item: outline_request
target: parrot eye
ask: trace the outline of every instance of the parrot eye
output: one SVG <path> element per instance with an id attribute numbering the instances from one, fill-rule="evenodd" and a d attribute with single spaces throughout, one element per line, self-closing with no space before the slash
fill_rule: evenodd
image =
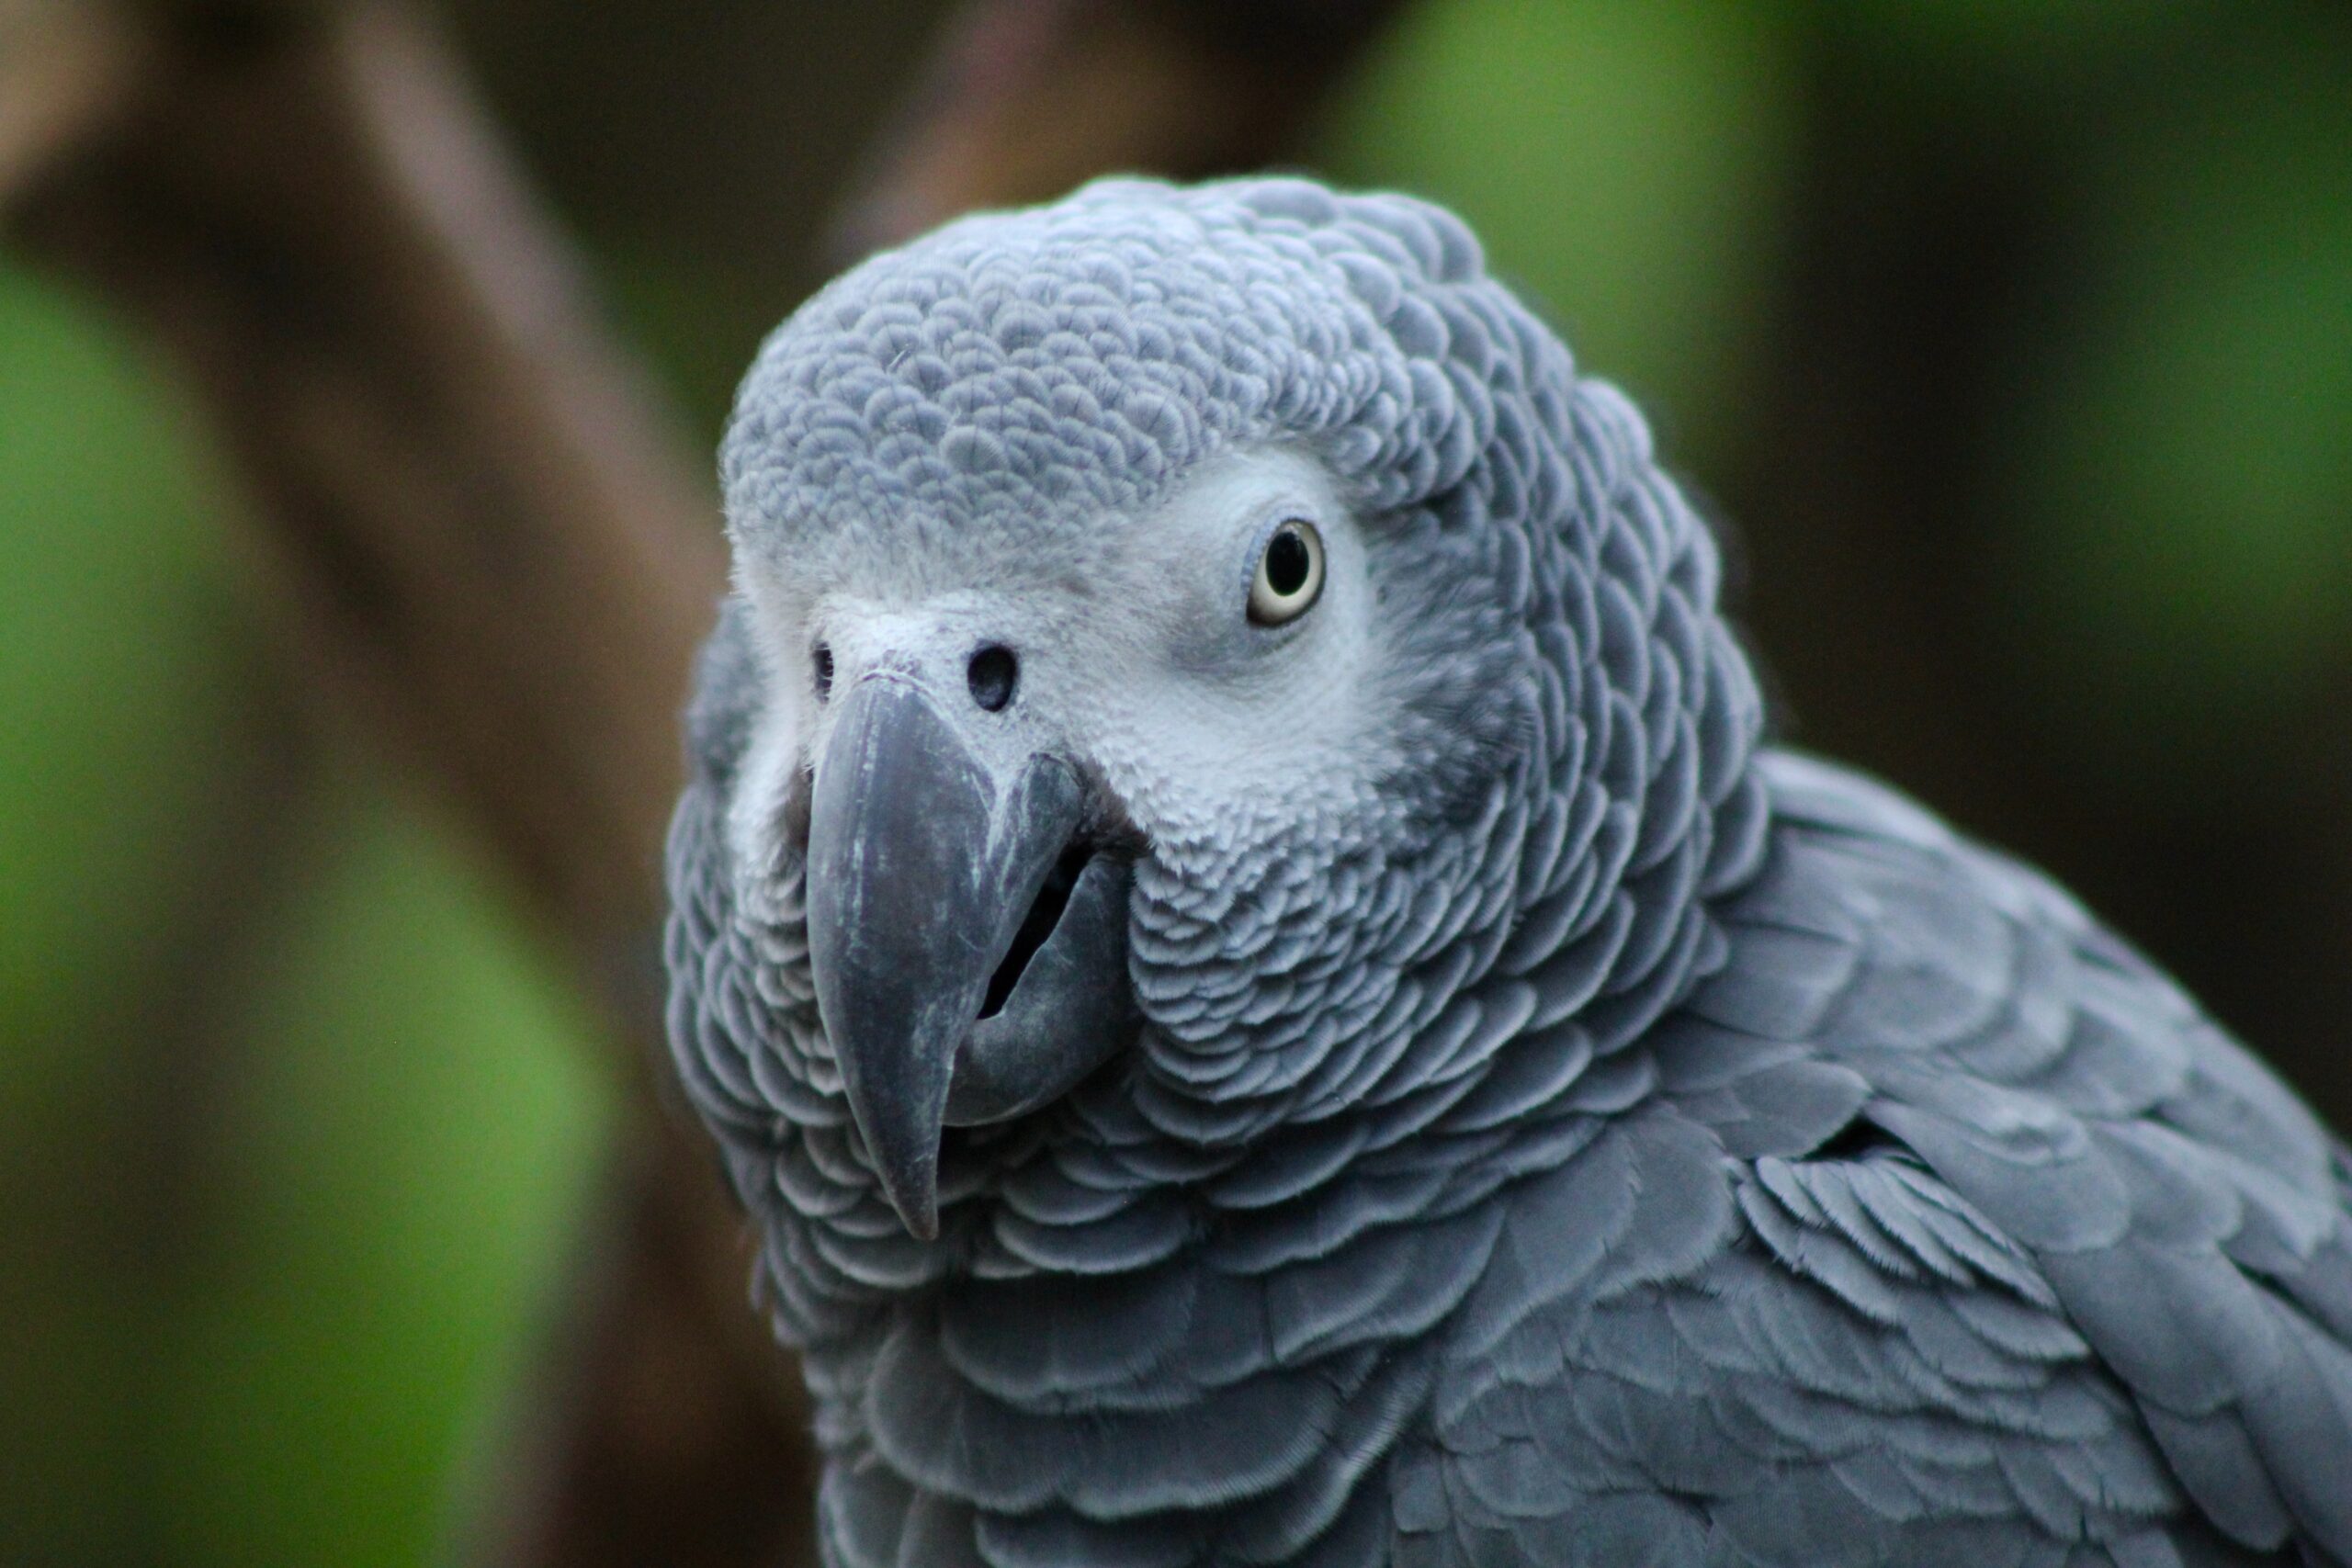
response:
<path id="1" fill-rule="evenodd" d="M 1248 598 L 1248 616 L 1252 623 L 1272 627 L 1290 622 L 1310 608 L 1319 595 L 1325 574 L 1323 544 L 1314 525 L 1300 519 L 1290 519 L 1278 525 L 1268 538 L 1254 570 Z"/>
<path id="2" fill-rule="evenodd" d="M 829 645 L 819 641 L 812 649 L 815 690 L 819 702 L 823 702 L 829 697 L 833 677 L 833 660 Z"/>

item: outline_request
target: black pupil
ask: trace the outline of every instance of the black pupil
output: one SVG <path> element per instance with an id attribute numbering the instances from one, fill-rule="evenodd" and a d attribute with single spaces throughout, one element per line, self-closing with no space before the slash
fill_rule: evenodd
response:
<path id="1" fill-rule="evenodd" d="M 1267 584 L 1278 595 L 1288 598 L 1306 587 L 1311 569 L 1310 549 L 1297 528 L 1286 525 L 1275 533 L 1268 546 L 1264 561 Z"/>
<path id="2" fill-rule="evenodd" d="M 816 693 L 820 700 L 829 695 L 833 675 L 833 662 L 830 649 L 826 644 L 819 643 L 814 648 L 813 654 Z"/>

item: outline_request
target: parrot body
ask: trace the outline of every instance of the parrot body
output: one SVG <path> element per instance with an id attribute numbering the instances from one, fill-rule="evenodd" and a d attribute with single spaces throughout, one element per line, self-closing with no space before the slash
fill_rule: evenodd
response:
<path id="1" fill-rule="evenodd" d="M 2352 1165 L 2312 1115 L 2186 997 L 2049 883 L 1857 775 L 1764 745 L 1755 682 L 1718 612 L 1713 542 L 1655 461 L 1641 419 L 1485 273 L 1468 231 L 1424 203 L 1259 180 L 1189 188 L 1107 181 L 1048 209 L 968 220 L 847 274 L 778 330 L 747 379 L 722 460 L 739 579 L 701 667 L 671 860 L 672 1031 L 678 1069 L 759 1232 L 763 1292 L 816 1398 L 825 1561 L 873 1564 L 1966 1564 L 2352 1563 Z"/>

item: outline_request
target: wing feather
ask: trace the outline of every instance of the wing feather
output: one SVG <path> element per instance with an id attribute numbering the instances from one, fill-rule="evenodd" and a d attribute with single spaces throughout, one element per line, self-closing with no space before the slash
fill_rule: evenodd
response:
<path id="1" fill-rule="evenodd" d="M 2098 1563 L 2352 1562 L 2352 1169 L 2311 1114 L 2168 981 L 2030 869 L 1971 846 L 1901 797 L 1827 765 L 1776 755 L 1762 765 L 1773 813 L 1764 872 L 1718 910 L 1729 957 L 1678 1011 L 1632 1047 L 1597 1060 L 1569 1095 L 1603 1122 L 1573 1158 L 1512 1191 L 1490 1267 L 1449 1330 L 1430 1433 L 1397 1457 L 1391 1522 L 1400 1562 L 1786 1563 Z"/>

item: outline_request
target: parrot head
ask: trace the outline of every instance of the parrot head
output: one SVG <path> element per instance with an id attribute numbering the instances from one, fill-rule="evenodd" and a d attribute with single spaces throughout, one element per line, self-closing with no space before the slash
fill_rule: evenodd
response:
<path id="1" fill-rule="evenodd" d="M 1438 1007 L 1498 960 L 1532 907 L 1567 898 L 1555 940 L 1593 927 L 1639 858 L 1632 801 L 1661 773 L 1708 680 L 1746 679 L 1691 615 L 1679 673 L 1645 663 L 1631 695 L 1603 667 L 1655 625 L 1663 589 L 1704 606 L 1713 594 L 1713 547 L 1669 491 L 1629 530 L 1623 507 L 1653 480 L 1639 416 L 1606 388 L 1577 381 L 1566 351 L 1486 274 L 1469 231 L 1441 209 L 1398 197 L 1344 197 L 1302 180 L 1183 186 L 1112 180 L 1044 209 L 969 218 L 857 267 L 812 298 L 768 340 L 744 382 L 720 458 L 736 581 L 695 717 L 698 756 L 722 759 L 726 871 L 745 919 L 766 923 L 770 1001 L 814 1005 L 808 1079 L 842 1098 L 880 1190 L 917 1237 L 938 1231 L 943 1139 L 1031 1115 L 1106 1072 L 1151 1124 L 1196 1143 L 1235 1142 L 1373 1094 Z M 1687 806 L 1733 776 L 1686 736 Z"/>

